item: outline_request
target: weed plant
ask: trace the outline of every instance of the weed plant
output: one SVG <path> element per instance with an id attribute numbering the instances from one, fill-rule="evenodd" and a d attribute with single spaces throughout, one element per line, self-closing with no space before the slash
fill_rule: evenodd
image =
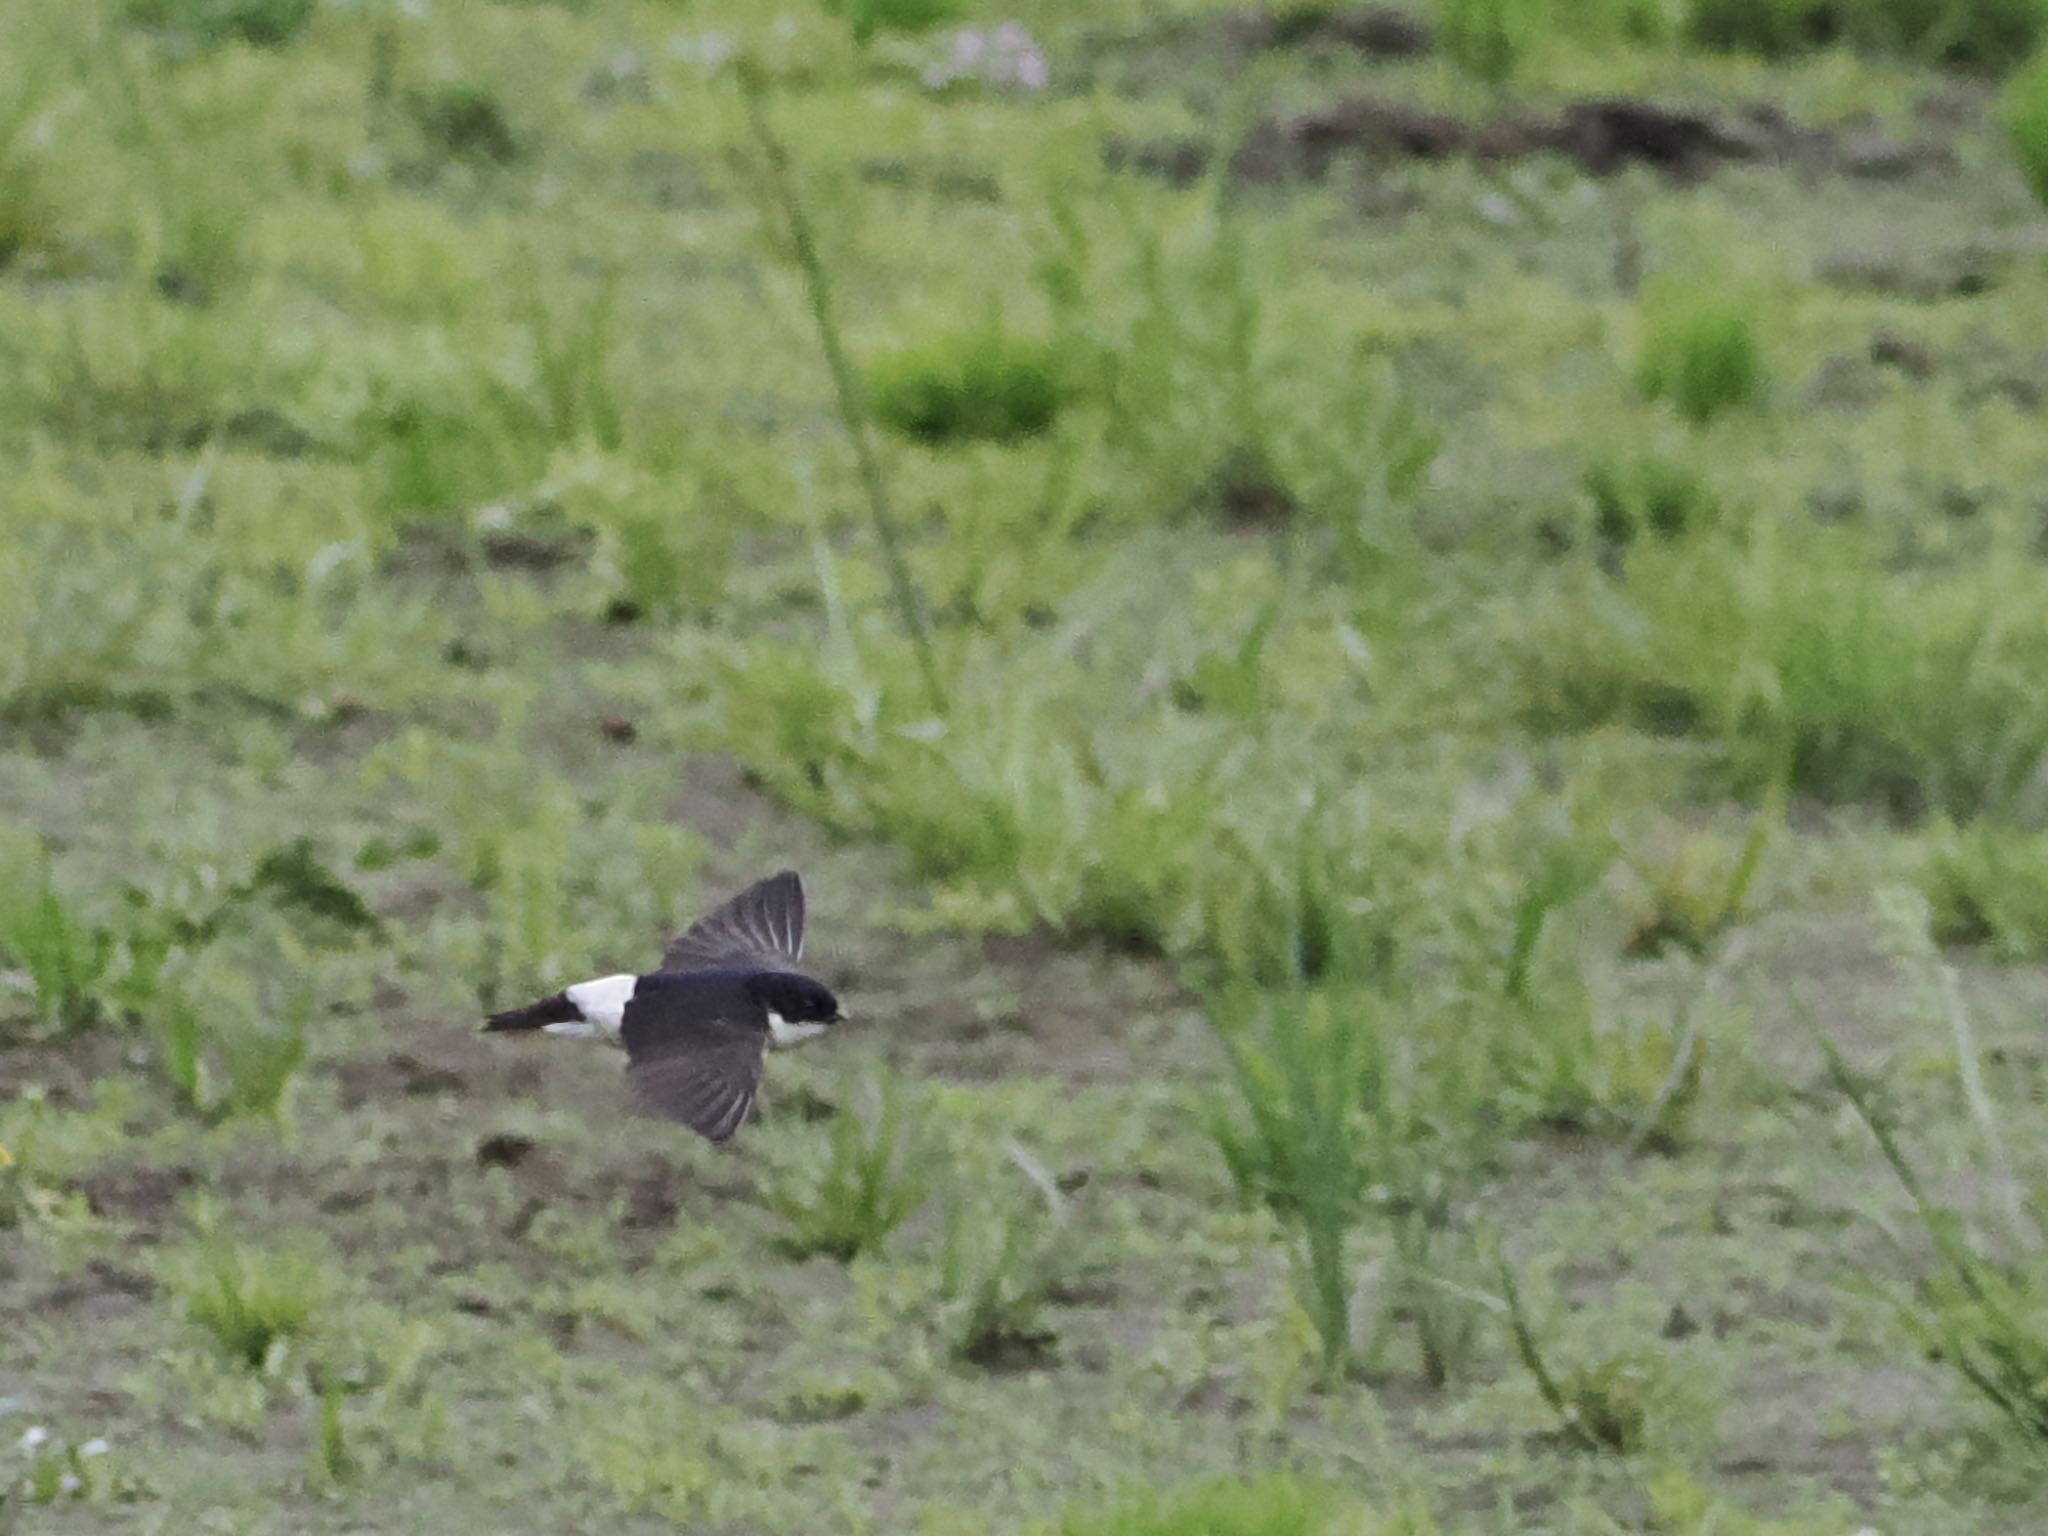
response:
<path id="1" fill-rule="evenodd" d="M 355 1459 L 350 1450 L 343 1410 L 343 1392 L 337 1383 L 321 1393 L 317 1431 L 311 1456 L 311 1467 L 317 1481 L 336 1487 L 352 1478 L 358 1469 Z"/>
<path id="2" fill-rule="evenodd" d="M 184 1315 L 213 1338 L 227 1357 L 251 1371 L 277 1376 L 294 1347 L 302 1344 L 316 1323 L 327 1289 L 324 1261 L 306 1253 L 263 1250 L 244 1246 L 216 1230 L 204 1232 L 199 1240 L 167 1257 L 164 1273 L 166 1287 Z"/>
<path id="3" fill-rule="evenodd" d="M 281 1009 L 262 1009 L 246 980 L 238 987 L 225 984 L 218 971 L 202 1002 L 174 990 L 167 991 L 152 1008 L 163 1070 L 186 1107 L 204 1119 L 216 1122 L 243 1115 L 281 1121 L 286 1114 L 288 1095 L 307 1057 L 307 1025 L 312 1011 L 310 994 L 299 992 Z"/>
<path id="4" fill-rule="evenodd" d="M 1707 1048 L 1697 1011 L 1704 999 L 1670 1013 L 1626 1006 L 1606 996 L 1587 979 L 1585 957 L 1565 952 L 1540 970 L 1525 992 L 1490 1006 L 1485 998 L 1472 1000 L 1463 1026 L 1492 1043 L 1494 1076 L 1500 1084 L 1497 1110 L 1510 1125 L 1604 1137 L 1636 1146 L 1649 1142 L 1668 1148 L 1680 1143 L 1702 1087 Z"/>
<path id="5" fill-rule="evenodd" d="M 1622 550 L 1640 538 L 1674 539 L 1713 526 L 1719 514 L 1715 496 L 1701 475 L 1683 462 L 1653 450 L 1641 449 L 1603 457 L 1586 471 L 1585 488 L 1593 506 L 1595 534 L 1607 545 Z"/>
<path id="6" fill-rule="evenodd" d="M 2048 838 L 1983 819 L 1959 824 L 1943 819 L 1932 825 L 1908 855 L 1916 883 L 1931 909 L 1934 936 L 1943 944 L 1986 945 L 2001 959 L 2017 962 L 2037 960 L 2048 954 Z"/>
<path id="7" fill-rule="evenodd" d="M 1512 76 L 1544 20 L 1538 0 L 1447 0 L 1440 13 L 1440 33 L 1443 49 L 1464 71 L 1491 85 L 1502 85 Z"/>
<path id="8" fill-rule="evenodd" d="M 1417 493 L 1440 448 L 1439 435 L 1421 418 L 1386 359 L 1367 356 L 1345 361 L 1304 390 L 1284 361 L 1293 346 L 1318 347 L 1313 338 L 1278 334 L 1267 303 L 1268 283 L 1248 245 L 1242 219 L 1219 193 L 1209 193 L 1185 229 L 1130 211 L 1128 274 L 1118 264 L 1119 252 L 1071 227 L 1041 262 L 1041 276 L 1079 372 L 1099 379 L 1107 410 L 1104 438 L 1121 507 L 1168 516 L 1207 510 L 1227 524 L 1272 524 L 1304 514 L 1329 530 L 1355 574 L 1369 572 L 1386 546 L 1399 543 L 1398 518 Z M 1086 296 L 1110 283 L 1113 274 L 1134 286 L 1136 309 L 1127 322 L 1110 326 L 1085 316 Z"/>
<path id="9" fill-rule="evenodd" d="M 1893 1116 L 1829 1040 L 1820 1039 L 1832 1083 L 1867 1127 L 1886 1161 L 1910 1197 L 1936 1261 L 1898 1308 L 1903 1325 L 1932 1359 L 1944 1365 L 1997 1412 L 2034 1456 L 2048 1461 L 2048 1197 L 2039 1193 L 2017 1208 L 2017 1220 L 2002 1253 L 1974 1234 L 1966 1215 L 1933 1199 L 1905 1151 Z"/>
<path id="10" fill-rule="evenodd" d="M 1758 530 L 1744 550 L 1703 543 L 1639 543 L 1628 550 L 1618 582 L 1581 580 L 1562 602 L 1530 614 L 1525 707 L 1541 723 L 1582 728 L 1617 719 L 1663 735 L 1689 735 L 1716 745 L 1732 788 L 1749 795 L 1781 785 L 1830 804 L 1874 803 L 1904 820 L 1940 811 L 1960 818 L 1990 811 L 2023 821 L 2031 814 L 2033 772 L 2048 745 L 2048 695 L 2037 684 L 2036 655 L 2048 659 L 2048 627 L 2035 619 L 2036 574 L 2020 563 L 1977 577 L 1885 573 L 1862 560 L 1854 530 Z"/>
<path id="11" fill-rule="evenodd" d="M 1842 42 L 1868 54 L 1914 58 L 1995 74 L 2009 70 L 2032 53 L 2048 29 L 2048 10 L 2036 0 L 1691 0 L 1686 12 L 1688 36 L 1702 47 L 1774 58 Z"/>
<path id="12" fill-rule="evenodd" d="M 1463 1357 L 1470 1313 L 1434 1283 L 1454 1235 L 1456 1171 L 1467 1166 L 1465 1149 L 1450 1148 L 1408 1066 L 1390 1044 L 1390 999 L 1361 991 L 1303 990 L 1287 995 L 1238 993 L 1212 1007 L 1231 1059 L 1243 1118 L 1219 1105 L 1212 1110 L 1210 1128 L 1243 1198 L 1265 1205 L 1291 1229 L 1303 1303 L 1319 1339 L 1326 1383 L 1378 1352 L 1378 1340 L 1361 1348 L 1362 1319 L 1353 1316 L 1359 1287 L 1354 1235 L 1363 1225 L 1376 1224 L 1389 1238 L 1393 1256 L 1375 1333 L 1382 1339 L 1392 1324 L 1412 1324 L 1426 1375 L 1441 1384 Z"/>
<path id="13" fill-rule="evenodd" d="M 316 8 L 316 0 L 123 0 L 124 13 L 132 23 L 209 48 L 234 41 L 267 48 L 283 47 L 293 41 L 309 23 Z"/>
<path id="14" fill-rule="evenodd" d="M 1512 1265 L 1502 1253 L 1495 1263 L 1502 1297 L 1498 1310 L 1506 1323 L 1518 1358 L 1569 1441 L 1583 1451 L 1635 1455 L 1647 1449 L 1655 1432 L 1671 1419 L 1696 1415 L 1700 1405 L 1677 1379 L 1668 1359 L 1647 1349 L 1620 1349 L 1560 1374 L 1554 1370 L 1540 1346 Z"/>
<path id="15" fill-rule="evenodd" d="M 519 157 L 520 146 L 495 96 L 487 89 L 469 82 L 448 82 L 409 98 L 409 112 L 420 133 L 437 152 L 456 159 L 501 166 L 509 164 Z"/>
<path id="16" fill-rule="evenodd" d="M 878 357 L 866 369 L 866 393 L 878 422 L 900 434 L 935 446 L 976 440 L 1008 444 L 1050 431 L 1068 392 L 1060 358 L 1049 343 L 1018 336 L 992 323 Z"/>
<path id="17" fill-rule="evenodd" d="M 1749 299 L 1701 285 L 1671 286 L 1647 301 L 1639 371 L 1640 386 L 1648 399 L 1669 401 L 1682 417 L 1701 425 L 1730 409 L 1758 403 L 1765 389 L 1766 370 Z"/>
<path id="18" fill-rule="evenodd" d="M 0 1528 L 12 1529 L 9 1520 L 21 1508 L 106 1500 L 117 1497 L 138 1497 L 143 1491 L 136 1480 L 124 1476 L 107 1438 L 96 1435 L 81 1441 L 53 1433 L 45 1425 L 33 1424 L 18 1430 L 0 1410 Z"/>
<path id="19" fill-rule="evenodd" d="M 22 1225 L 32 1212 L 34 1191 L 27 1172 L 21 1161 L 4 1143 L 0 1143 L 0 1231 L 11 1231 Z"/>
<path id="20" fill-rule="evenodd" d="M 1644 1490 L 1657 1531 L 1673 1536 L 1837 1536 L 1859 1529 L 1859 1519 L 1836 1511 L 1776 1518 L 1752 1516 L 1714 1494 L 1682 1466 L 1669 1462 L 1653 1470 L 1645 1480 Z"/>
<path id="21" fill-rule="evenodd" d="M 2043 51 L 2015 75 L 2005 90 L 2003 107 L 2007 132 L 2022 171 L 2037 200 L 2048 205 L 2048 50 Z"/>
<path id="22" fill-rule="evenodd" d="M 1628 922 L 1621 953 L 1630 958 L 1649 957 L 1672 948 L 1699 960 L 1708 956 L 1729 934 L 1753 916 L 1749 897 L 1775 831 L 1783 824 L 1784 796 L 1767 792 L 1764 805 L 1753 815 L 1747 834 L 1739 839 L 1714 830 L 1665 829 L 1663 835 L 1621 847 L 1621 859 L 1629 876 L 1621 892 Z"/>
<path id="23" fill-rule="evenodd" d="M 1153 1489 L 1131 1488 L 1105 1510 L 1083 1509 L 1067 1513 L 1057 1527 L 1057 1536 L 1340 1536 L 1434 1536 L 1435 1527 L 1423 1516 L 1382 1517 L 1283 1472 L 1248 1481 L 1221 1479 L 1169 1492 Z"/>
<path id="24" fill-rule="evenodd" d="M 965 1180 L 952 1184 L 945 1196 L 938 1277 L 941 1322 L 956 1358 L 991 1369 L 1043 1361 L 1057 1346 L 1057 1334 L 1046 1322 L 1046 1311 L 1074 1274 L 1079 1261 L 1070 1205 L 1044 1167 L 1026 1150 L 1011 1142 L 1004 1151 L 1014 1171 L 1022 1176 L 1031 1193 L 1020 1199 L 1014 1188 L 973 1188 Z"/>
<path id="25" fill-rule="evenodd" d="M 871 441 L 860 381 L 847 353 L 836 312 L 833 283 L 792 168 L 789 151 L 769 120 L 765 82 L 750 64 L 739 72 L 752 133 L 767 168 L 771 187 L 805 283 L 806 296 L 833 384 L 841 421 L 851 439 L 876 540 L 887 571 L 899 620 L 912 646 L 929 706 L 943 715 L 947 697 L 927 627 L 923 598 L 907 564 L 899 524 L 878 456 Z M 856 35 L 864 37 L 877 21 L 886 19 L 889 0 L 850 0 L 859 7 L 852 15 Z M 905 0 L 906 8 L 916 13 L 922 0 Z"/>
<path id="26" fill-rule="evenodd" d="M 18 831 L 8 838 L 4 856 L 6 874 L 0 878 L 0 958 L 18 969 L 25 980 L 32 1020 L 40 1033 L 60 1033 L 88 1024 L 98 1011 L 100 986 L 107 974 L 113 946 L 112 936 L 75 916 L 56 885 L 52 855 L 37 837 Z M 0 1002 L 0 1019 L 13 1009 Z"/>
<path id="27" fill-rule="evenodd" d="M 764 1199 L 789 1225 L 784 1244 L 798 1258 L 821 1253 L 845 1263 L 864 1252 L 875 1251 L 923 1202 L 927 1191 L 919 1163 L 914 1112 L 904 1105 L 901 1086 L 894 1075 L 885 1075 L 859 1095 L 843 1092 L 826 1134 L 823 1156 L 807 1158 L 802 1166 L 781 1168 L 764 1191 Z"/>
<path id="28" fill-rule="evenodd" d="M 56 160 L 49 143 L 60 98 L 55 49 L 20 40 L 0 69 L 0 155 L 0 270 L 29 270 L 58 263 L 63 258 L 68 220 L 65 191 L 55 171 Z"/>
<path id="29" fill-rule="evenodd" d="M 955 21 L 965 14 L 965 0 L 824 0 L 826 10 L 845 19 L 856 43 L 866 47 L 879 33 L 919 34 Z"/>
<path id="30" fill-rule="evenodd" d="M 2048 8 L 2038 0 L 1837 0 L 1841 35 L 1865 52 L 1918 58 L 1990 74 L 2003 74 L 2031 56 L 2048 34 Z"/>
<path id="31" fill-rule="evenodd" d="M 1712 50 L 1749 53 L 1764 58 L 1777 58 L 1817 45 L 1826 31 L 1822 0 L 1692 0 L 1686 10 L 1688 36 L 1699 46 Z"/>

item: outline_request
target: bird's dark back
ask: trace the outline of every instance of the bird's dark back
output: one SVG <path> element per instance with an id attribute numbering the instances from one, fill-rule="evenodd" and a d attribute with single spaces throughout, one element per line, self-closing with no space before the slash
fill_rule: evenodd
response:
<path id="1" fill-rule="evenodd" d="M 685 1039 L 730 1035 L 736 1031 L 768 1033 L 767 1009 L 750 984 L 753 972 L 737 971 L 657 972 L 640 976 L 622 1015 L 621 1040 L 630 1053 Z"/>

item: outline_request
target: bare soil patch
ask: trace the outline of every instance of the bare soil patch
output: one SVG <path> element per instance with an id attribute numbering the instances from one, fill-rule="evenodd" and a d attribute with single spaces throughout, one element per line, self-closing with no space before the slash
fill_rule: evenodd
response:
<path id="1" fill-rule="evenodd" d="M 1426 23 L 1400 10 L 1377 4 L 1326 10 L 1252 6 L 1201 16 L 1180 17 L 1134 30 L 1095 32 L 1072 60 L 1064 62 L 1056 77 L 1078 89 L 1090 90 L 1109 82 L 1125 95 L 1186 88 L 1191 81 L 1236 74 L 1262 56 L 1283 50 L 1316 59 L 1362 58 L 1391 63 L 1427 56 L 1434 47 L 1434 34 Z"/>
<path id="2" fill-rule="evenodd" d="M 1377 94 L 1354 94 L 1309 111 L 1271 116 L 1257 123 L 1231 158 L 1231 175 L 1243 184 L 1274 185 L 1322 180 L 1343 159 L 1377 163 L 1466 158 L 1492 164 L 1542 154 L 1560 155 L 1599 177 L 1640 164 L 1681 183 L 1701 180 L 1726 165 L 1748 163 L 1781 166 L 1811 173 L 1893 180 L 1951 164 L 1950 152 L 1939 143 L 1897 141 L 1870 129 L 1818 129 L 1800 125 L 1774 105 L 1760 104 L 1733 114 L 1624 97 L 1587 99 L 1552 110 L 1513 110 L 1481 123 Z M 1112 139 L 1104 149 L 1110 165 L 1157 176 L 1179 186 L 1205 173 L 1212 153 L 1206 144 L 1186 139 L 1144 142 Z"/>

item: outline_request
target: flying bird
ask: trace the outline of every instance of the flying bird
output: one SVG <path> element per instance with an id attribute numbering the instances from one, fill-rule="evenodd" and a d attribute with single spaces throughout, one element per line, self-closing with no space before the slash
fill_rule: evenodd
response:
<path id="1" fill-rule="evenodd" d="M 539 1030 L 551 1035 L 598 1040 L 626 1051 L 628 1082 L 643 1109 L 686 1125 L 716 1144 L 727 1142 L 745 1121 L 759 1091 L 766 1049 L 798 1046 L 846 1018 L 832 991 L 797 969 L 805 937 L 805 897 L 800 875 L 786 869 L 756 883 L 703 917 L 666 947 L 658 970 L 643 975 L 615 974 L 584 981 L 539 1002 L 488 1016 L 485 1031 Z"/>

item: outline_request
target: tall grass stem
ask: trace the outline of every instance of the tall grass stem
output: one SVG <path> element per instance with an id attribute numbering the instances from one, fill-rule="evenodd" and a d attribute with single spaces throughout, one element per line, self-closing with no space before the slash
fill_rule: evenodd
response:
<path id="1" fill-rule="evenodd" d="M 854 447 L 858 469 L 901 621 L 912 644 L 932 710 L 943 715 L 948 705 L 919 596 L 910 574 L 883 471 L 869 431 L 861 385 L 844 348 L 834 307 L 830 278 L 791 168 L 789 151 L 768 119 L 765 81 L 752 60 L 742 60 L 738 75 L 751 129 L 766 164 L 771 192 L 780 206 L 804 277 L 806 294 L 831 376 L 842 421 Z"/>

